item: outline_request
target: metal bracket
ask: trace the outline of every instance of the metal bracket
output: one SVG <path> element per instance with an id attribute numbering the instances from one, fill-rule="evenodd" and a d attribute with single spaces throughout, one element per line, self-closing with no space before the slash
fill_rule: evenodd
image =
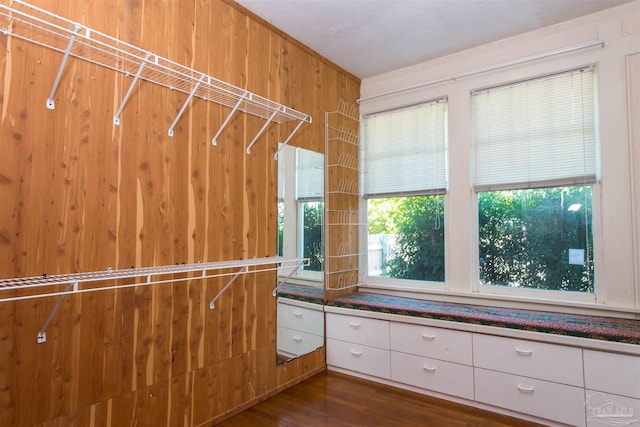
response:
<path id="1" fill-rule="evenodd" d="M 60 296 L 58 301 L 47 319 L 44 324 L 41 328 L 37 335 L 37 343 L 42 343 L 46 342 L 46 331 L 53 319 L 55 315 L 60 308 L 63 302 L 67 295 L 68 294 L 64 294 Z M 75 293 L 78 289 L 78 281 L 69 284 L 64 292 L 69 292 L 72 288 Z"/>
<path id="2" fill-rule="evenodd" d="M 246 90 L 245 92 L 238 100 L 236 104 L 219 129 L 212 139 L 212 145 L 215 146 L 217 145 L 217 139 L 230 120 L 234 114 L 238 109 L 243 101 L 244 101 L 247 94 Z"/>
<path id="3" fill-rule="evenodd" d="M 275 297 L 277 294 L 278 289 L 283 285 L 299 270 L 302 265 L 305 265 L 302 263 L 300 263 L 288 274 L 284 280 L 279 282 L 272 292 L 272 296 Z"/>
<path id="4" fill-rule="evenodd" d="M 275 109 L 274 110 L 272 114 L 249 145 L 246 150 L 247 154 L 251 154 L 250 153 L 251 148 L 267 127 L 271 121 L 273 121 L 274 118 L 281 108 L 279 107 Z"/>
<path id="5" fill-rule="evenodd" d="M 61 63 L 56 77 L 48 98 L 46 102 L 46 107 L 51 110 L 55 109 L 55 103 L 53 99 L 58 86 L 72 47 L 75 41 L 76 36 L 80 30 L 82 26 L 75 24 L 73 33 L 70 38 Z"/>
<path id="6" fill-rule="evenodd" d="M 233 283 L 240 275 L 248 271 L 248 266 L 245 266 L 235 274 L 235 275 L 219 292 L 210 302 L 209 307 L 211 310 L 215 308 L 215 302 Z"/>
<path id="7" fill-rule="evenodd" d="M 113 121 L 114 125 L 120 125 L 120 115 L 132 92 L 141 74 L 147 63 L 147 61 L 151 54 L 147 53 L 144 59 L 141 63 L 137 72 L 126 94 L 122 101 L 120 106 L 115 115 Z"/>
<path id="8" fill-rule="evenodd" d="M 192 98 L 202 82 L 204 81 L 206 76 L 203 74 L 194 87 L 189 95 L 187 99 L 178 113 L 178 114 L 171 125 L 168 131 L 168 135 L 172 137 L 174 134 L 174 128 L 180 118 L 186 109 Z"/>
<path id="9" fill-rule="evenodd" d="M 279 152 L 287 145 L 296 132 L 297 132 L 304 122 L 304 120 L 300 120 L 298 124 L 291 133 L 285 141 L 280 146 L 274 156 L 274 157 L 277 161 Z"/>

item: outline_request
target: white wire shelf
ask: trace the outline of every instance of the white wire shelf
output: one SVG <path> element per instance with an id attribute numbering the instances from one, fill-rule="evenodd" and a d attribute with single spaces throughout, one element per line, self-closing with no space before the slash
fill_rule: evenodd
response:
<path id="1" fill-rule="evenodd" d="M 244 260 L 168 265 L 164 266 L 135 268 L 90 272 L 50 275 L 4 279 L 0 279 L 0 302 L 12 301 L 62 295 L 158 284 L 235 275 L 237 272 L 227 273 L 220 273 L 215 271 L 230 269 L 247 269 L 246 273 L 252 273 L 275 270 L 279 267 L 284 268 L 295 268 L 303 263 L 305 259 L 291 259 L 280 257 L 266 257 Z M 145 278 L 144 282 L 121 284 L 112 282 L 127 279 L 136 279 Z M 199 272 L 201 275 L 181 278 L 166 277 L 170 275 Z M 15 291 L 35 288 L 40 290 L 36 293 L 28 293 L 24 295 L 14 295 Z M 59 285 L 74 285 L 76 289 L 60 291 Z M 91 287 L 82 289 L 84 283 L 96 283 Z M 250 266 L 255 269 L 249 271 Z"/>
<path id="2" fill-rule="evenodd" d="M 53 98 L 68 57 L 72 56 L 134 77 L 129 89 L 114 117 L 114 125 L 120 125 L 120 115 L 136 83 L 140 79 L 187 94 L 188 98 L 167 133 L 172 137 L 174 127 L 193 97 L 216 103 L 233 109 L 212 140 L 212 144 L 216 146 L 216 140 L 235 112 L 239 111 L 268 120 L 247 148 L 247 153 L 271 121 L 279 124 L 289 121 L 299 122 L 283 144 L 287 144 L 303 123 L 311 123 L 311 116 L 298 111 L 152 53 L 120 40 L 59 16 L 20 0 L 0 0 L 0 31 L 5 35 L 10 35 L 64 53 L 63 60 L 47 102 L 47 108 L 54 109 L 55 105 Z"/>
<path id="3" fill-rule="evenodd" d="M 220 277 L 232 277 L 209 303 L 210 310 L 215 308 L 215 303 L 240 275 L 272 271 L 282 268 L 292 268 L 297 269 L 308 264 L 308 259 L 292 259 L 280 257 L 266 257 L 244 260 L 183 264 L 152 267 L 134 268 L 91 272 L 51 275 L 4 279 L 0 279 L 0 303 L 56 296 L 60 298 L 37 336 L 37 343 L 46 343 L 46 330 L 67 295 L 163 284 L 176 283 Z M 183 277 L 174 277 L 178 274 L 183 274 Z M 127 279 L 131 279 L 123 283 L 119 283 Z M 187 273 L 199 273 L 195 275 Z"/>

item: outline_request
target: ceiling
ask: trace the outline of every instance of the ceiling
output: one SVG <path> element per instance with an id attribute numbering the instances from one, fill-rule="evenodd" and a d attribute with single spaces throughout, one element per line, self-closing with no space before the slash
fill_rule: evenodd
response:
<path id="1" fill-rule="evenodd" d="M 362 79 L 450 54 L 626 3 L 639 0 L 235 0 L 240 4 L 276 27 L 354 75 Z"/>

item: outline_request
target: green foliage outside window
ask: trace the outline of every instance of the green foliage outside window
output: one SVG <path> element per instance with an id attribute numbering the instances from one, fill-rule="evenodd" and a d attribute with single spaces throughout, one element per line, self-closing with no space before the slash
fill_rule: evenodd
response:
<path id="1" fill-rule="evenodd" d="M 593 260 L 591 194 L 591 186 L 575 186 L 535 189 L 482 192 L 478 194 L 479 248 L 479 276 L 481 284 L 585 292 L 593 292 Z M 385 258 L 382 276 L 392 278 L 435 281 L 444 281 L 444 195 L 373 199 L 368 200 L 369 235 L 392 235 L 395 239 L 394 247 Z M 570 259 L 570 251 L 579 256 Z"/>

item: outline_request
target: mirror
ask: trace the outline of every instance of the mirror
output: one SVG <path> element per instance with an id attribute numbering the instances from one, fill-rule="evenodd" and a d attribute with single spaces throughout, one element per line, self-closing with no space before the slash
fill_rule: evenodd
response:
<path id="1" fill-rule="evenodd" d="M 324 346 L 324 318 L 323 314 L 324 292 L 324 252 L 323 242 L 324 226 L 324 155 L 310 150 L 285 145 L 281 145 L 278 157 L 278 255 L 288 258 L 308 258 L 310 263 L 298 269 L 282 268 L 278 271 L 277 300 L 277 362 L 281 364 Z"/>

